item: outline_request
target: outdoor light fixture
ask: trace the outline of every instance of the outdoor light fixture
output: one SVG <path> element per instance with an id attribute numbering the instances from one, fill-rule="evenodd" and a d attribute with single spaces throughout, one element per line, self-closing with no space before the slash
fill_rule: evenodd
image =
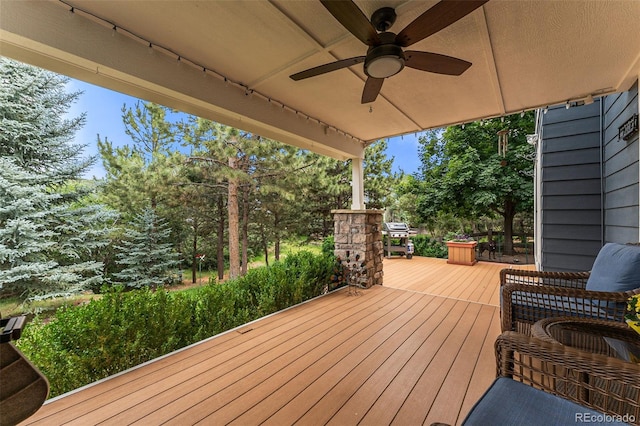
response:
<path id="1" fill-rule="evenodd" d="M 401 71 L 405 65 L 405 57 L 403 51 L 399 46 L 389 44 L 372 47 L 365 60 L 364 69 L 367 76 L 374 78 L 386 78 L 394 75 Z"/>
<path id="2" fill-rule="evenodd" d="M 532 145 L 536 145 L 539 139 L 539 135 L 537 134 L 530 134 L 525 136 L 528 144 Z"/>

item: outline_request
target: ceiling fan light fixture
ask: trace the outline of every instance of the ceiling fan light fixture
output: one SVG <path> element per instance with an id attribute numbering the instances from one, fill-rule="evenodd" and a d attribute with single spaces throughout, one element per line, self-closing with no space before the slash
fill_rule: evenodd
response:
<path id="1" fill-rule="evenodd" d="M 384 78 L 392 76 L 401 71 L 404 67 L 404 60 L 394 56 L 385 56 L 376 58 L 370 62 L 365 67 L 365 73 L 369 76 L 375 78 Z"/>
<path id="2" fill-rule="evenodd" d="M 386 78 L 394 75 L 400 72 L 405 67 L 405 57 L 401 48 L 394 45 L 382 45 L 371 48 L 365 60 L 364 69 L 366 75 L 373 78 Z"/>

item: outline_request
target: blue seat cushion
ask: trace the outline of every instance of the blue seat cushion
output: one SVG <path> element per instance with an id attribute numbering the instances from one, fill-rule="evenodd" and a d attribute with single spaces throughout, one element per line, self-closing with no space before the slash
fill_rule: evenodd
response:
<path id="1" fill-rule="evenodd" d="M 505 377 L 501 377 L 495 380 L 491 386 L 474 406 L 462 424 L 467 426 L 508 425 L 529 426 L 552 425 L 568 425 L 586 423 L 593 425 L 626 425 L 627 423 L 618 422 L 616 416 L 608 416 L 570 401 Z"/>
<path id="2" fill-rule="evenodd" d="M 595 261 L 589 278 L 586 285 L 586 290 L 617 292 L 623 292 L 632 290 L 640 287 L 640 245 L 625 245 L 614 243 L 607 243 L 602 248 L 598 254 Z"/>

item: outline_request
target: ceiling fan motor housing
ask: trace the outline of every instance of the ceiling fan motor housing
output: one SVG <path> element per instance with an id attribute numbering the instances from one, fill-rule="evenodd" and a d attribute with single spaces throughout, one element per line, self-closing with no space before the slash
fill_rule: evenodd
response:
<path id="1" fill-rule="evenodd" d="M 397 16 L 395 10 L 391 7 L 384 7 L 377 10 L 372 14 L 371 19 L 371 24 L 375 27 L 377 31 L 382 32 L 386 31 L 395 23 Z"/>

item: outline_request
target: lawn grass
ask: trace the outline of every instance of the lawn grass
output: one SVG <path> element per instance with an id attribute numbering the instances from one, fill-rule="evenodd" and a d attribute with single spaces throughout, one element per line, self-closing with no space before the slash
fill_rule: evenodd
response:
<path id="1" fill-rule="evenodd" d="M 281 243 L 280 258 L 282 260 L 290 254 L 295 254 L 301 251 L 306 251 L 316 255 L 322 254 L 322 241 L 312 241 L 310 242 L 305 239 L 298 239 Z M 197 271 L 196 276 L 198 283 L 207 284 L 212 276 L 217 278 L 217 270 L 208 270 Z M 266 265 L 264 255 L 262 253 L 249 258 L 249 269 L 260 267 Z M 190 268 L 183 270 L 183 282 L 186 284 L 191 284 L 192 271 Z M 273 247 L 269 252 L 269 265 L 275 262 L 275 253 Z M 228 270 L 225 270 L 225 276 L 227 276 Z"/>
<path id="2" fill-rule="evenodd" d="M 4 298 L 0 299 L 0 313 L 4 318 L 9 317 L 27 314 L 39 314 L 44 317 L 52 316 L 59 307 L 70 305 L 77 305 L 85 303 L 98 296 L 92 293 L 84 293 L 64 297 L 48 298 L 49 299 L 25 301 L 18 297 Z"/>
<path id="3" fill-rule="evenodd" d="M 307 251 L 312 253 L 315 255 L 320 255 L 322 248 L 322 241 L 314 241 L 310 242 L 304 239 L 299 239 L 283 242 L 282 241 L 280 251 L 281 259 L 285 258 L 288 254 L 295 254 L 301 251 Z M 264 254 L 262 253 L 255 256 L 250 260 L 251 267 L 264 266 L 265 264 Z M 275 261 L 275 253 L 272 248 L 269 252 L 269 264 Z"/>

